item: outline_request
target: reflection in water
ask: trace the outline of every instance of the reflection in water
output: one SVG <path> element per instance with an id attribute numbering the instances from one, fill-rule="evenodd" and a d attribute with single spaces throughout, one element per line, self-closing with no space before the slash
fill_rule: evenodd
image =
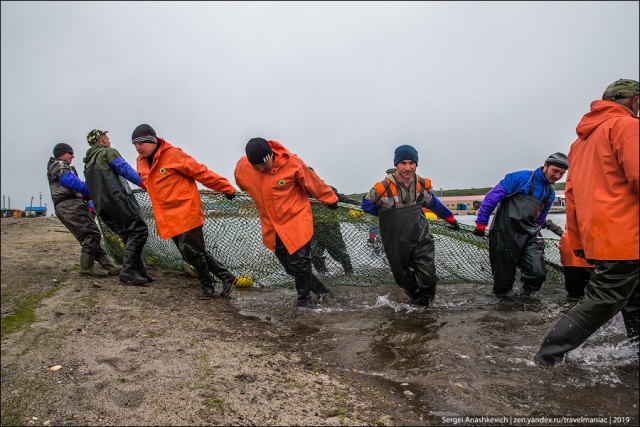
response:
<path id="1" fill-rule="evenodd" d="M 570 353 L 567 362 L 552 368 L 541 368 L 531 361 L 546 333 L 574 303 L 568 302 L 563 286 L 546 284 L 535 298 L 499 300 L 492 295 L 490 285 L 439 285 L 434 306 L 426 308 L 409 304 L 404 291 L 394 284 L 377 287 L 344 286 L 332 287 L 337 299 L 334 305 L 317 310 L 298 309 L 295 305 L 295 290 L 262 288 L 241 289 L 233 302 L 243 314 L 256 316 L 299 334 L 304 350 L 331 366 L 357 376 L 363 381 L 376 383 L 381 389 L 402 399 L 426 422 L 441 423 L 440 416 L 463 415 L 512 415 L 535 416 L 568 415 L 576 416 L 597 415 L 633 416 L 637 423 L 638 405 L 638 351 L 626 338 L 622 320 L 619 314 L 594 335 L 580 348 Z"/>

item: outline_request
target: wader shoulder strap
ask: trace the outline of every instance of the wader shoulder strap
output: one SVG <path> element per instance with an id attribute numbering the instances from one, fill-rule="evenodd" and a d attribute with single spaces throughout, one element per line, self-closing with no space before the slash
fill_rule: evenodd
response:
<path id="1" fill-rule="evenodd" d="M 393 200 L 393 207 L 396 208 L 395 197 L 391 188 L 389 180 L 385 178 L 382 182 L 381 180 L 382 185 L 383 185 L 389 201 Z"/>
<path id="2" fill-rule="evenodd" d="M 544 198 L 540 201 L 545 205 L 545 208 L 550 199 L 551 195 L 551 185 L 547 185 L 546 187 L 545 194 Z M 527 194 L 532 196 L 533 195 L 535 179 L 534 181 L 534 178 L 532 173 L 531 182 L 528 192 Z"/>
<path id="3" fill-rule="evenodd" d="M 529 189 L 527 193 L 529 196 L 533 195 L 535 181 L 534 179 L 533 172 L 530 179 L 531 181 L 531 185 L 530 183 Z"/>
<path id="4" fill-rule="evenodd" d="M 542 202 L 544 205 L 546 207 L 551 197 L 551 185 L 548 185 L 546 188 L 546 194 L 542 201 Z"/>
<path id="5" fill-rule="evenodd" d="M 421 177 L 417 180 L 416 185 L 416 194 L 417 192 L 416 200 L 416 204 L 421 204 L 424 198 L 423 189 L 426 189 L 425 180 Z"/>

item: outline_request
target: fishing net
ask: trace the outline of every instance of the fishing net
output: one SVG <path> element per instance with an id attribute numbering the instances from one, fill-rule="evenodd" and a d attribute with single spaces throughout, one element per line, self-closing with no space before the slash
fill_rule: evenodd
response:
<path id="1" fill-rule="evenodd" d="M 321 202 L 311 199 L 316 235 L 312 242 L 314 266 L 318 265 L 322 256 L 327 272 L 313 271 L 327 284 L 365 286 L 395 283 L 381 241 L 377 217 L 364 213 L 358 206 L 340 203 L 337 210 L 327 209 Z M 230 201 L 223 194 L 207 190 L 199 190 L 205 213 L 203 229 L 206 246 L 213 256 L 227 267 L 235 276 L 250 278 L 255 286 L 278 287 L 289 287 L 293 285 L 293 278 L 287 275 L 274 254 L 263 246 L 260 219 L 253 199 L 245 193 L 237 192 L 237 197 Z M 435 240 L 435 253 L 436 269 L 440 284 L 470 283 L 477 284 L 492 284 L 488 250 L 488 238 L 472 235 L 473 227 L 462 223 L 459 231 L 450 230 L 443 220 L 429 220 L 429 229 Z M 157 236 L 151 203 L 147 193 L 140 190 L 134 190 L 144 219 L 149 227 L 149 237 L 143 251 L 143 257 L 148 265 L 185 272 L 195 276 L 193 268 L 185 263 L 172 240 L 162 240 Z M 543 238 L 545 259 L 547 267 L 547 282 L 560 284 L 564 282 L 557 243 L 558 239 Z M 122 260 L 124 245 L 119 237 L 99 221 L 107 251 L 117 260 Z M 345 252 L 354 271 L 350 274 L 345 274 Z M 327 248 L 323 251 L 315 247 L 320 244 Z M 340 261 L 333 258 L 330 254 L 335 254 Z"/>

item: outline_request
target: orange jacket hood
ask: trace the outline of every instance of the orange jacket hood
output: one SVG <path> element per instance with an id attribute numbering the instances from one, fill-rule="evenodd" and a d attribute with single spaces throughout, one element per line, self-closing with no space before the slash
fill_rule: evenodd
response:
<path id="1" fill-rule="evenodd" d="M 591 111 L 585 115 L 576 128 L 579 137 L 571 146 L 568 157 L 569 163 L 565 195 L 567 202 L 567 228 L 572 249 L 583 249 L 587 259 L 602 260 L 637 260 L 639 256 L 640 211 L 639 206 L 639 119 L 629 110 L 615 102 L 598 100 L 591 103 Z"/>
<path id="2" fill-rule="evenodd" d="M 276 233 L 280 238 L 291 255 L 311 240 L 313 233 L 313 219 L 308 193 L 316 199 L 329 204 L 336 202 L 338 198 L 334 191 L 296 155 L 292 153 L 276 141 L 268 141 L 275 156 L 273 168 L 267 172 L 261 172 L 254 169 L 245 156 L 241 157 L 236 166 L 234 175 L 238 187 L 249 194 L 254 200 L 260 216 L 264 246 L 275 252 Z"/>

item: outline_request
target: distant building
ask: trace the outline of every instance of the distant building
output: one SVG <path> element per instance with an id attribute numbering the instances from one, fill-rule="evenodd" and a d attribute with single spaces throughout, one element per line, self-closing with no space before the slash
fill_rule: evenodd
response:
<path id="1" fill-rule="evenodd" d="M 468 214 L 475 215 L 480 207 L 485 195 L 470 195 L 466 196 L 447 196 L 439 197 L 440 201 L 450 210 L 455 214 Z M 549 212 L 557 213 L 566 212 L 566 203 L 564 190 L 556 190 L 556 197 Z"/>
<path id="2" fill-rule="evenodd" d="M 456 211 L 469 211 L 465 213 L 475 214 L 479 208 L 485 196 L 483 195 L 468 195 L 466 196 L 447 196 L 439 197 L 439 200 L 450 210 L 455 214 L 460 213 Z"/>
<path id="3" fill-rule="evenodd" d="M 25 207 L 25 217 L 35 217 L 46 216 L 47 211 L 47 207 L 38 207 L 32 206 L 34 207 Z"/>
<path id="4" fill-rule="evenodd" d="M 24 217 L 24 212 L 18 209 L 2 209 L 2 217 L 13 217 L 17 218 Z"/>

